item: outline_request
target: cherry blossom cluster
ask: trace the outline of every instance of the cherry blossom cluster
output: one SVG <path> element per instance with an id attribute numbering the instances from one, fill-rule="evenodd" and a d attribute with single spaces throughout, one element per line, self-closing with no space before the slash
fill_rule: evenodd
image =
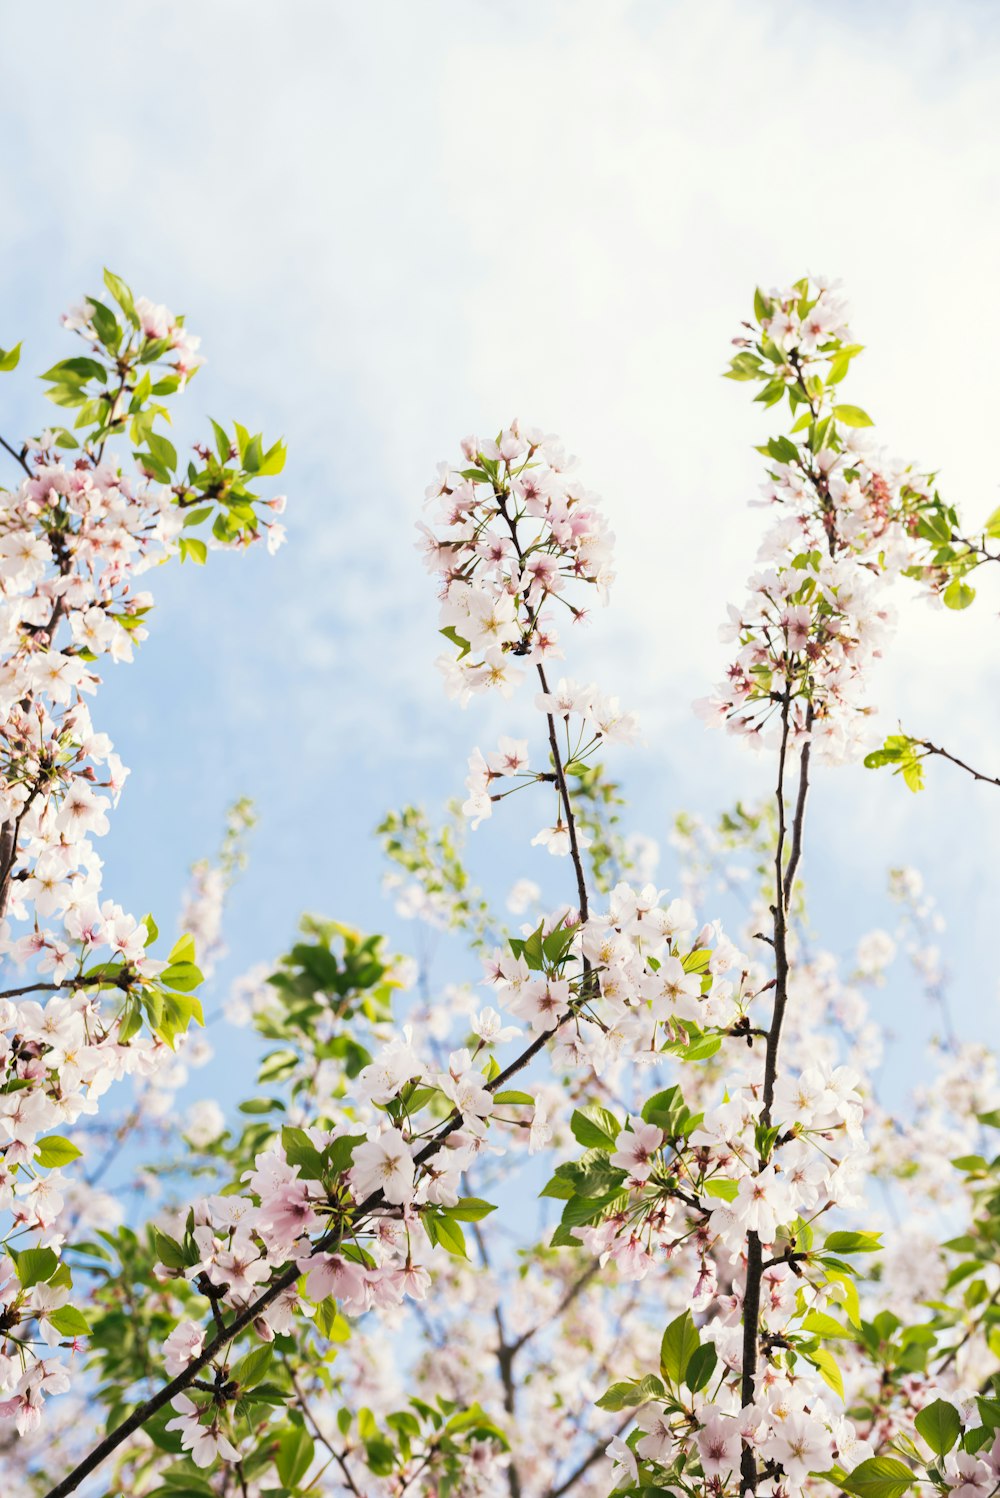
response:
<path id="1" fill-rule="evenodd" d="M 136 324 L 147 346 L 157 346 L 158 355 L 184 380 L 194 374 L 205 362 L 199 351 L 202 339 L 186 330 L 184 316 L 175 316 L 166 306 L 156 304 L 144 295 L 129 299 L 136 316 Z M 64 327 L 93 344 L 100 344 L 103 340 L 103 324 L 109 311 L 101 301 L 85 299 L 64 314 L 61 320 Z M 112 276 L 116 285 L 113 289 L 128 296 L 127 289 Z"/>
<path id="2" fill-rule="evenodd" d="M 579 482 L 557 439 L 514 422 L 494 441 L 468 437 L 461 444 L 466 467 L 457 469 L 444 462 L 426 495 L 434 526 L 421 525 L 427 567 L 441 579 L 441 631 L 457 645 L 460 655 L 441 659 L 449 692 L 466 701 L 471 693 L 497 687 L 507 696 L 524 674 L 521 668 L 562 656 L 555 622 L 557 607 L 564 607 L 575 622 L 587 612 L 571 598 L 574 583 L 592 584 L 603 601 L 613 580 L 611 535 L 592 495 Z"/>
<path id="3" fill-rule="evenodd" d="M 731 377 L 764 382 L 760 397 L 768 406 L 786 398 L 797 418 L 790 435 L 772 439 L 762 448 L 768 471 L 761 502 L 777 514 L 763 542 L 745 604 L 731 608 L 721 636 L 739 647 L 715 696 L 698 705 L 706 719 L 760 744 L 776 747 L 781 737 L 782 703 L 787 702 L 789 743 L 799 745 L 811 738 L 824 758 L 834 763 L 856 758 L 870 745 L 864 721 L 872 709 L 866 696 L 872 663 L 880 657 L 895 625 L 887 585 L 904 573 L 920 570 L 928 525 L 943 509 L 930 481 L 876 453 L 866 434 L 872 420 L 858 407 L 840 403 L 838 388 L 860 346 L 850 343 L 843 304 L 830 286 L 803 281 L 783 292 L 757 297 L 757 328 L 735 342 L 748 346 L 732 360 Z"/>
<path id="4" fill-rule="evenodd" d="M 93 342 L 102 359 L 69 360 L 48 373 L 63 404 L 79 406 L 83 443 L 62 429 L 5 449 L 22 471 L 16 487 L 4 492 L 0 526 L 0 953 L 22 980 L 0 992 L 0 1241 L 8 1251 L 0 1266 L 5 1289 L 0 1341 L 0 1413 L 23 1433 L 37 1423 L 44 1396 L 66 1387 L 60 1364 L 35 1352 L 37 1342 L 74 1348 L 87 1323 L 67 1301 L 72 1281 L 59 1256 L 83 1167 L 71 1168 L 82 1152 L 61 1131 L 93 1119 L 111 1084 L 131 1075 L 143 1087 L 159 1071 L 175 1067 L 173 1045 L 201 1011 L 194 992 L 200 979 L 191 936 L 183 937 L 164 959 L 150 954 L 158 933 L 151 917 L 139 920 L 102 893 L 102 864 L 93 840 L 105 834 L 128 773 L 90 711 L 103 663 L 128 664 L 145 635 L 153 599 L 138 583 L 145 573 L 179 551 L 187 517 L 172 487 L 125 470 L 106 443 L 130 422 L 133 438 L 156 446 L 153 370 L 162 396 L 172 393 L 201 363 L 182 321 L 139 299 L 112 275 L 106 279 L 123 317 L 96 300 L 66 318 L 67 324 Z M 90 381 L 103 387 L 89 404 L 83 388 Z"/>

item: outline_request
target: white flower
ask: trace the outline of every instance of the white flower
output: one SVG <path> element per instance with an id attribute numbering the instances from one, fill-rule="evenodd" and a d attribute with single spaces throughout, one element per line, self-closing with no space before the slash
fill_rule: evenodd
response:
<path id="1" fill-rule="evenodd" d="M 614 1488 L 635 1484 L 638 1479 L 638 1466 L 635 1455 L 624 1439 L 616 1434 L 604 1452 L 613 1461 L 612 1480 Z"/>
<path id="2" fill-rule="evenodd" d="M 388 1203 L 399 1205 L 409 1202 L 413 1193 L 414 1165 L 410 1149 L 399 1130 L 388 1129 L 376 1138 L 364 1142 L 355 1149 L 350 1177 L 355 1196 L 360 1200 L 380 1190 Z"/>
<path id="3" fill-rule="evenodd" d="M 618 1138 L 618 1149 L 610 1158 L 610 1164 L 626 1171 L 633 1180 L 644 1181 L 652 1170 L 656 1153 L 664 1141 L 663 1131 L 651 1123 L 640 1123 L 632 1132 L 621 1132 Z"/>
<path id="4" fill-rule="evenodd" d="M 492 1045 L 503 1044 L 524 1033 L 516 1026 L 504 1026 L 501 1015 L 494 1008 L 487 1006 L 474 1016 L 471 1022 L 471 1030 L 487 1044 Z"/>
<path id="5" fill-rule="evenodd" d="M 204 1328 L 191 1321 L 182 1321 L 169 1335 L 163 1345 L 165 1370 L 170 1377 L 177 1375 L 195 1358 L 201 1353 L 204 1343 Z"/>

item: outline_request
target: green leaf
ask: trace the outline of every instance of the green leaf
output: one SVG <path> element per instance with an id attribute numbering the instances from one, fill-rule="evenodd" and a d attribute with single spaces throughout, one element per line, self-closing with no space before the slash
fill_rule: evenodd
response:
<path id="1" fill-rule="evenodd" d="M 160 981 L 166 986 L 177 991 L 185 993 L 193 991 L 204 981 L 202 973 L 192 962 L 171 962 L 168 966 L 159 976 Z"/>
<path id="2" fill-rule="evenodd" d="M 763 377 L 760 358 L 752 353 L 745 350 L 736 355 L 732 360 L 729 368 L 725 373 L 725 377 L 739 381 L 757 380 Z"/>
<path id="3" fill-rule="evenodd" d="M 689 1360 L 685 1374 L 685 1382 L 692 1393 L 696 1393 L 707 1385 L 715 1369 L 717 1362 L 717 1353 L 714 1343 L 706 1342 L 695 1349 Z"/>
<path id="4" fill-rule="evenodd" d="M 459 647 L 460 653 L 458 659 L 460 660 L 470 652 L 471 647 L 469 641 L 460 636 L 454 626 L 449 626 L 442 628 L 439 632 L 454 644 Z"/>
<path id="5" fill-rule="evenodd" d="M 146 441 L 149 453 L 153 460 L 152 466 L 166 473 L 169 478 L 177 467 L 177 453 L 172 443 L 162 435 L 151 431 L 147 437 Z"/>
<path id="6" fill-rule="evenodd" d="M 822 1338 L 841 1338 L 854 1335 L 832 1317 L 814 1309 L 810 1309 L 805 1315 L 802 1322 L 803 1329 Z"/>
<path id="7" fill-rule="evenodd" d="M 653 1124 L 660 1128 L 669 1136 L 676 1132 L 679 1120 L 686 1111 L 681 1092 L 679 1087 L 673 1086 L 651 1096 L 644 1104 L 641 1111 L 641 1116 L 644 1122 Z"/>
<path id="8" fill-rule="evenodd" d="M 688 1061 L 695 1061 L 708 1059 L 716 1054 L 720 1048 L 722 1043 L 721 1036 L 714 1034 L 701 1034 L 686 1044 L 675 1045 L 669 1045 L 664 1048 L 678 1055 L 681 1060 Z"/>
<path id="9" fill-rule="evenodd" d="M 572 1199 L 576 1194 L 573 1181 L 555 1174 L 546 1184 L 539 1193 L 539 1197 L 568 1201 Z"/>
<path id="10" fill-rule="evenodd" d="M 158 1259 L 165 1267 L 172 1269 L 183 1269 L 187 1267 L 187 1257 L 180 1245 L 171 1237 L 157 1230 L 154 1235 L 155 1248 Z"/>
<path id="11" fill-rule="evenodd" d="M 139 319 L 136 311 L 132 292 L 123 280 L 105 268 L 104 273 L 104 283 L 133 327 L 139 327 Z"/>
<path id="12" fill-rule="evenodd" d="M 549 964 L 557 966 L 564 961 L 571 947 L 578 929 L 577 925 L 560 925 L 542 940 L 543 955 Z"/>
<path id="13" fill-rule="evenodd" d="M 205 505 L 190 509 L 185 509 L 184 518 L 184 527 L 191 528 L 201 524 L 212 515 L 212 505 Z"/>
<path id="14" fill-rule="evenodd" d="M 662 1382 L 653 1375 L 648 1375 L 639 1381 L 624 1381 L 613 1384 L 595 1403 L 600 1408 L 614 1412 L 627 1407 L 635 1407 L 655 1398 L 662 1398 L 665 1392 Z"/>
<path id="15" fill-rule="evenodd" d="M 828 1235 L 823 1246 L 823 1251 L 837 1254 L 882 1252 L 881 1234 L 862 1231 L 835 1231 Z"/>
<path id="16" fill-rule="evenodd" d="M 175 1039 L 178 1035 L 186 1032 L 192 1020 L 203 1027 L 204 1018 L 200 1002 L 193 994 L 174 992 L 161 989 L 148 995 L 147 1003 L 150 1010 L 150 1018 L 156 1034 L 160 1036 L 172 1047 Z M 157 1001 L 156 1006 L 150 1002 L 154 997 Z"/>
<path id="17" fill-rule="evenodd" d="M 287 449 L 284 441 L 278 441 L 265 453 L 258 469 L 259 476 L 275 476 L 281 473 L 285 465 L 287 454 Z"/>
<path id="18" fill-rule="evenodd" d="M 595 1105 L 582 1110 L 574 1110 L 570 1121 L 572 1133 L 578 1142 L 588 1149 L 614 1150 L 621 1126 L 615 1115 L 605 1108 Z"/>
<path id="19" fill-rule="evenodd" d="M 64 1336 L 73 1337 L 88 1335 L 90 1331 L 89 1323 L 80 1311 L 72 1306 L 66 1305 L 50 1313 L 46 1318 L 53 1327 Z"/>
<path id="20" fill-rule="evenodd" d="M 820 1347 L 813 1351 L 805 1354 L 808 1359 L 818 1370 L 821 1376 L 828 1385 L 842 1400 L 845 1396 L 843 1381 L 838 1364 L 831 1353 L 827 1349 Z"/>
<path id="21" fill-rule="evenodd" d="M 767 447 L 768 454 L 778 462 L 786 465 L 796 463 L 800 456 L 799 448 L 788 437 L 779 436 L 769 440 Z"/>
<path id="22" fill-rule="evenodd" d="M 122 330 L 110 308 L 95 299 L 90 299 L 92 308 L 91 317 L 95 330 L 101 343 L 112 352 L 116 352 L 120 345 L 122 336 Z"/>
<path id="23" fill-rule="evenodd" d="M 9 350 L 0 349 L 0 372 L 8 372 L 16 368 L 19 362 L 22 343 L 20 342 Z"/>
<path id="24" fill-rule="evenodd" d="M 338 1175 L 344 1173 L 352 1166 L 355 1148 L 366 1139 L 363 1133 L 353 1135 L 339 1135 L 328 1144 L 323 1152 L 324 1169 Z"/>
<path id="25" fill-rule="evenodd" d="M 902 774 L 905 782 L 911 791 L 917 792 L 923 789 L 923 767 L 919 753 L 920 743 L 906 734 L 888 735 L 884 745 L 868 754 L 864 761 L 866 767 L 876 769 L 888 765 L 894 766 L 893 774 Z"/>
<path id="26" fill-rule="evenodd" d="M 44 1248 L 27 1248 L 17 1253 L 15 1261 L 17 1276 L 22 1287 L 26 1289 L 40 1283 L 49 1282 L 59 1266 L 59 1259 L 52 1248 Z"/>
<path id="27" fill-rule="evenodd" d="M 260 435 L 255 435 L 246 445 L 242 453 L 242 464 L 248 474 L 257 474 L 263 461 L 263 450 L 262 441 Z"/>
<path id="28" fill-rule="evenodd" d="M 700 1345 L 700 1338 L 689 1311 L 686 1310 L 666 1327 L 661 1343 L 660 1365 L 664 1377 L 675 1387 L 679 1387 L 684 1380 L 690 1360 Z"/>
<path id="29" fill-rule="evenodd" d="M 518 1091 L 502 1091 L 494 1094 L 494 1104 L 534 1106 L 535 1100 L 530 1094 Z"/>
<path id="30" fill-rule="evenodd" d="M 953 1158 L 950 1163 L 956 1168 L 965 1172 L 981 1172 L 987 1170 L 987 1162 L 982 1155 L 971 1154 Z"/>
<path id="31" fill-rule="evenodd" d="M 835 405 L 832 411 L 833 417 L 842 424 L 852 427 L 866 427 L 875 424 L 865 411 L 855 405 Z"/>
<path id="32" fill-rule="evenodd" d="M 471 1197 L 460 1199 L 455 1205 L 442 1209 L 446 1215 L 458 1221 L 477 1221 L 481 1220 L 496 1210 L 496 1206 L 481 1199 Z"/>
<path id="33" fill-rule="evenodd" d="M 294 1488 L 299 1486 L 313 1461 L 315 1452 L 314 1441 L 304 1426 L 289 1426 L 279 1437 L 278 1453 L 275 1462 L 279 1476 L 287 1488 Z"/>
<path id="34" fill-rule="evenodd" d="M 36 1163 L 44 1169 L 55 1168 L 67 1164 L 81 1155 L 81 1151 L 65 1137 L 51 1134 L 39 1142 L 35 1157 Z"/>
<path id="35" fill-rule="evenodd" d="M 203 565 L 207 562 L 208 549 L 206 543 L 199 538 L 182 536 L 179 540 L 178 547 L 179 555 L 182 563 L 190 559 L 199 565 Z"/>
<path id="36" fill-rule="evenodd" d="M 522 943 L 521 954 L 529 967 L 534 971 L 543 971 L 545 966 L 545 957 L 543 943 L 543 922 Z"/>
<path id="37" fill-rule="evenodd" d="M 77 356 L 58 362 L 39 378 L 43 380 L 61 384 L 86 382 L 94 380 L 104 383 L 107 377 L 105 366 L 97 360 L 82 356 Z"/>
<path id="38" fill-rule="evenodd" d="M 244 1390 L 250 1389 L 261 1383 L 268 1371 L 272 1360 L 273 1352 L 270 1343 L 253 1349 L 235 1364 L 231 1372 L 231 1378 Z"/>
<path id="39" fill-rule="evenodd" d="M 914 1474 L 904 1463 L 892 1457 L 872 1457 L 861 1463 L 843 1479 L 841 1485 L 845 1491 L 859 1498 L 899 1498 L 914 1482 Z"/>
<path id="40" fill-rule="evenodd" d="M 827 387 L 841 382 L 848 373 L 851 359 L 863 350 L 863 345 L 845 345 L 838 350 L 831 360 L 830 367 L 826 382 Z"/>
<path id="41" fill-rule="evenodd" d="M 317 1329 L 326 1340 L 341 1343 L 350 1339 L 351 1332 L 350 1325 L 338 1311 L 334 1297 L 327 1297 L 315 1307 L 314 1323 Z"/>
<path id="42" fill-rule="evenodd" d="M 168 953 L 168 963 L 194 962 L 196 952 L 194 938 L 189 934 L 183 934 Z"/>
<path id="43" fill-rule="evenodd" d="M 449 1253 L 458 1257 L 469 1258 L 463 1232 L 457 1221 L 442 1215 L 435 1218 L 435 1228 L 437 1240 Z"/>
<path id="44" fill-rule="evenodd" d="M 197 1479 L 184 1472 L 184 1478 L 161 1488 L 156 1488 L 144 1498 L 211 1498 L 212 1488 L 196 1488 Z M 166 1441 L 156 1441 L 157 1445 L 179 1456 L 182 1449 L 179 1439 L 177 1446 L 166 1446 Z M 121 1498 L 116 1492 L 105 1496 L 107 1498 Z"/>
<path id="45" fill-rule="evenodd" d="M 323 1156 L 303 1129 L 285 1125 L 282 1129 L 282 1146 L 289 1164 L 299 1167 L 300 1175 L 305 1179 L 319 1180 L 323 1176 L 324 1166 Z"/>
<path id="46" fill-rule="evenodd" d="M 703 1194 L 730 1202 L 734 1200 L 738 1194 L 738 1183 L 732 1179 L 720 1178 L 705 1181 L 702 1188 Z"/>
<path id="47" fill-rule="evenodd" d="M 976 590 L 960 578 L 956 577 L 952 579 L 942 596 L 944 604 L 950 609 L 958 611 L 963 610 L 971 605 L 976 596 Z"/>
<path id="48" fill-rule="evenodd" d="M 937 1399 L 920 1410 L 915 1417 L 916 1429 L 930 1448 L 939 1456 L 944 1456 L 956 1443 L 960 1434 L 961 1424 L 959 1415 L 953 1404 L 941 1399 Z"/>

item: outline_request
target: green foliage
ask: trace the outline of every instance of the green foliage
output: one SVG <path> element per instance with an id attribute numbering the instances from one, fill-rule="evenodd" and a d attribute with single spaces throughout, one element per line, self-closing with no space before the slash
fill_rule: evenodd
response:
<path id="1" fill-rule="evenodd" d="M 700 1346 L 700 1338 L 689 1311 L 685 1311 L 668 1325 L 662 1337 L 660 1356 L 660 1370 L 663 1378 L 677 1389 L 684 1381 L 692 1358 Z"/>
<path id="2" fill-rule="evenodd" d="M 959 1437 L 961 1426 L 959 1415 L 953 1404 L 941 1399 L 937 1399 L 920 1410 L 915 1417 L 915 1424 L 917 1431 L 935 1454 L 943 1456 L 953 1448 Z"/>
<path id="3" fill-rule="evenodd" d="M 856 1498 L 899 1498 L 913 1484 L 914 1474 L 904 1463 L 895 1458 L 879 1456 L 867 1459 L 841 1480 L 842 1489 Z"/>
<path id="4" fill-rule="evenodd" d="M 65 412 L 74 413 L 73 428 L 78 437 L 59 427 L 53 435 L 57 448 L 84 445 L 99 455 L 110 437 L 128 436 L 138 468 L 149 478 L 171 489 L 174 503 L 184 511 L 184 530 L 210 522 L 211 535 L 223 543 L 254 539 L 261 533 L 259 481 L 281 473 L 287 454 L 282 440 L 266 445 L 261 434 L 252 435 L 237 422 L 231 438 L 213 421 L 214 444 L 196 447 L 197 461 L 181 462 L 176 447 L 161 427 L 172 423 L 169 399 L 184 389 L 197 372 L 198 361 L 177 354 L 184 317 L 175 318 L 170 337 L 153 336 L 144 330 L 132 291 L 120 277 L 106 269 L 103 284 L 114 305 L 97 296 L 88 297 L 89 324 L 81 331 L 89 346 L 89 354 L 60 360 L 42 375 L 48 399 Z M 207 557 L 207 540 L 185 534 L 178 543 L 181 559 L 203 563 Z M 0 358 L 0 369 L 15 367 L 18 350 Z"/>
<path id="5" fill-rule="evenodd" d="M 901 774 L 910 791 L 917 792 L 924 788 L 924 774 L 922 761 L 926 754 L 917 752 L 924 747 L 920 742 L 904 734 L 888 735 L 883 746 L 867 755 L 863 763 L 869 768 L 880 768 L 886 765 L 893 765 L 893 774 Z"/>

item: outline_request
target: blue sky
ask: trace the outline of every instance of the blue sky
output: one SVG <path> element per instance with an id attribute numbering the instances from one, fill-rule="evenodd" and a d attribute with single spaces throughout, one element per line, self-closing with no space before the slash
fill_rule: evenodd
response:
<path id="1" fill-rule="evenodd" d="M 171 918 L 189 861 L 215 846 L 227 802 L 250 793 L 262 819 L 229 919 L 230 973 L 283 949 L 302 908 L 400 932 L 378 890 L 381 865 L 369 831 L 387 806 L 418 799 L 433 808 L 460 787 L 470 747 L 534 726 L 530 700 L 457 709 L 438 686 L 435 601 L 412 542 L 425 482 L 466 431 L 491 431 L 515 415 L 561 433 L 604 502 L 619 538 L 619 582 L 611 606 L 575 644 L 569 674 L 596 679 L 642 715 L 646 744 L 615 759 L 637 799 L 628 824 L 662 838 L 676 809 L 716 810 L 764 790 L 771 773 L 690 714 L 724 660 L 715 629 L 750 568 L 762 517 L 751 509 L 767 417 L 719 373 L 756 281 L 769 286 L 812 270 L 844 277 L 866 354 L 852 379 L 853 398 L 873 412 L 889 450 L 943 471 L 943 485 L 974 519 L 994 509 L 997 193 L 997 25 L 988 5 L 831 6 L 772 3 L 488 3 L 269 4 L 256 0 L 107 0 L 97 9 L 53 0 L 6 15 L 0 187 L 0 345 L 26 338 L 24 373 L 4 383 L 4 432 L 45 421 L 27 372 L 46 368 L 64 347 L 55 316 L 112 266 L 139 290 L 186 313 L 210 361 L 178 413 L 182 438 L 194 440 L 205 412 L 288 438 L 289 545 L 276 557 L 223 558 L 158 575 L 155 625 L 137 666 L 112 673 L 99 711 L 133 775 L 106 846 L 108 891 Z M 996 1033 L 994 845 L 1000 829 L 1000 799 L 939 767 L 922 799 L 860 769 L 829 773 L 817 785 L 807 871 L 821 933 L 840 951 L 888 915 L 879 900 L 889 864 L 916 863 L 941 903 L 955 937 L 956 1014 L 965 1034 Z M 884 720 L 938 735 L 974 761 L 999 763 L 995 594 L 985 587 L 978 607 L 957 618 L 901 597 L 901 633 L 880 678 Z M 477 873 L 500 889 L 521 871 L 559 884 L 547 854 L 510 841 L 533 817 L 483 827 L 473 843 Z M 890 1016 L 916 1048 L 923 1032 L 903 1006 Z"/>

